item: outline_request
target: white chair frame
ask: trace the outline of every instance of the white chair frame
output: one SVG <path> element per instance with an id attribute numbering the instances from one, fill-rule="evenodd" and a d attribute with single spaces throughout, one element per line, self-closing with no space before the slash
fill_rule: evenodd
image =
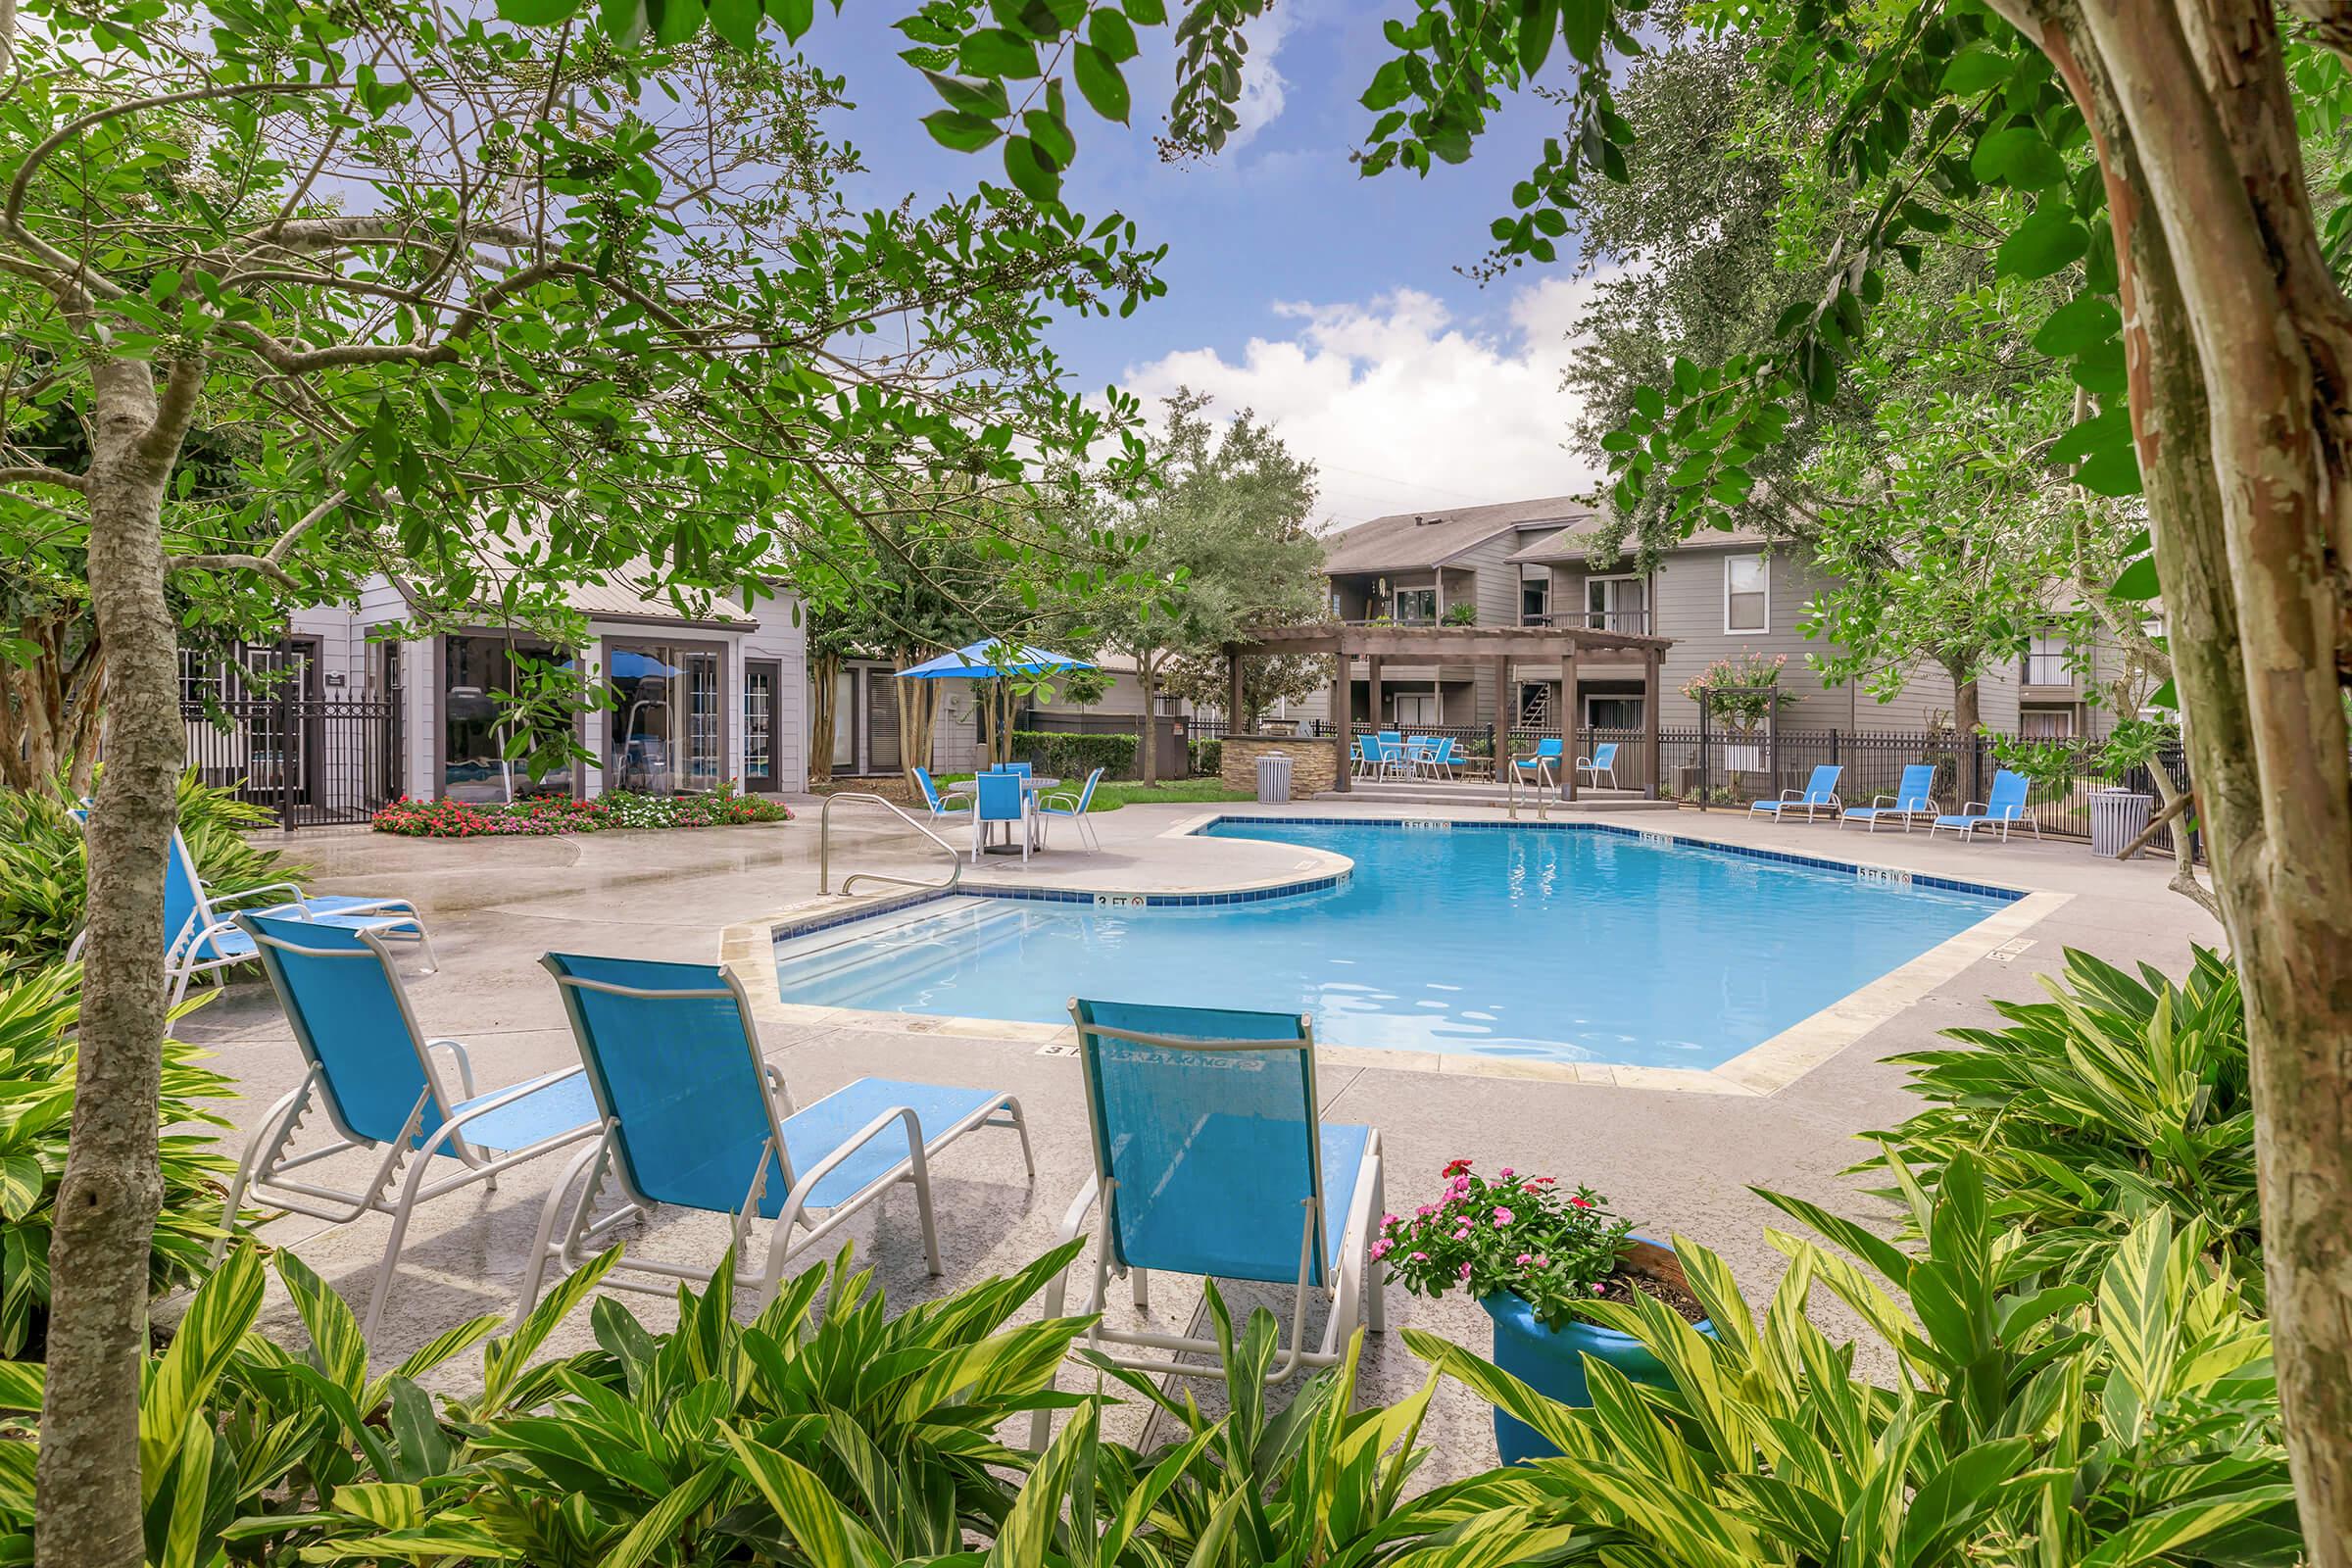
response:
<path id="1" fill-rule="evenodd" d="M 1882 819 L 1898 816 L 1902 819 L 1903 830 L 1907 835 L 1916 816 L 1924 814 L 1931 817 L 1931 832 L 1934 817 L 1942 813 L 1934 797 L 1914 798 L 1925 801 L 1922 806 L 1905 806 L 1898 795 L 1882 794 L 1873 798 L 1870 808 L 1874 814 L 1864 819 L 1866 830 L 1873 833 Z M 1841 813 L 1838 824 L 1840 832 L 1851 818 Z"/>
<path id="2" fill-rule="evenodd" d="M 1263 1377 L 1268 1386 L 1281 1383 L 1302 1369 L 1334 1365 L 1342 1358 L 1341 1337 L 1361 1317 L 1371 1332 L 1385 1332 L 1384 1266 L 1369 1254 L 1385 1200 L 1380 1132 L 1370 1130 L 1346 1222 L 1338 1264 L 1321 1288 L 1333 1300 L 1320 1344 L 1310 1350 L 1305 1344 L 1306 1314 L 1324 1200 L 1319 1115 L 1307 1123 L 1312 1191 L 1303 1200 L 1298 1272 L 1293 1295 L 1292 1330 L 1283 1352 Z M 1149 1269 L 1113 1263 L 1111 1240 L 1117 1183 L 1102 1166 L 1100 1145 L 1089 1131 L 1098 1165 L 1068 1207 L 1055 1238 L 1056 1247 L 1077 1238 L 1093 1212 L 1094 1264 L 1084 1312 L 1096 1318 L 1080 1343 L 1119 1368 L 1151 1375 L 1220 1376 L 1222 1368 L 1174 1358 L 1186 1354 L 1215 1357 L 1219 1348 L 1212 1339 L 1104 1328 L 1101 1316 L 1113 1271 L 1129 1276 L 1136 1307 L 1149 1307 Z M 1306 1104 L 1316 1106 L 1312 1025 L 1297 1040 L 1204 1041 L 1081 1024 L 1083 1034 L 1186 1053 L 1298 1050 L 1304 1055 Z M 1062 1316 L 1068 1278 L 1063 1273 L 1049 1284 L 1042 1307 L 1045 1318 Z M 1041 1411 L 1032 1418 L 1031 1446 L 1042 1452 L 1050 1436 L 1051 1412 Z M 1121 1355 L 1105 1346 L 1170 1352 L 1160 1356 Z M 1081 1054 L 1091 1080 L 1092 1058 Z M 1090 1118 L 1095 1097 L 1089 1084 Z"/>
<path id="3" fill-rule="evenodd" d="M 380 960 L 427 1082 L 397 1137 L 383 1145 L 355 1133 L 343 1120 L 332 1098 L 321 1095 L 326 1073 L 314 1054 L 301 1083 L 268 1109 L 245 1150 L 224 1205 L 221 1236 L 213 1246 L 215 1262 L 223 1254 L 237 1212 L 247 1200 L 342 1226 L 372 1212 L 390 1217 L 392 1228 L 370 1288 L 362 1333 L 371 1340 L 377 1331 L 411 1219 L 418 1205 L 479 1181 L 495 1192 L 499 1173 L 596 1132 L 593 1123 L 514 1151 L 494 1152 L 475 1147 L 465 1136 L 466 1124 L 582 1070 L 576 1067 L 544 1074 L 514 1085 L 489 1101 L 455 1114 L 433 1060 L 434 1052 L 447 1052 L 458 1073 L 462 1101 L 471 1101 L 476 1093 L 470 1056 L 462 1041 L 423 1037 L 390 953 L 375 931 L 361 930 L 358 939 Z M 288 1173 L 361 1147 L 383 1151 L 365 1188 L 348 1190 L 284 1179 Z M 325 1112 L 335 1137 L 330 1143 L 296 1154 L 291 1148 L 314 1104 Z M 277 946 L 307 957 L 365 959 L 368 953 Z M 461 1168 L 438 1180 L 427 1180 L 436 1154 L 455 1155 Z M 439 1112 L 441 1123 L 421 1147 L 412 1149 L 428 1108 Z M 304 1027 L 289 1008 L 288 1023 L 299 1032 Z M 257 946 L 273 940 L 254 932 Z"/>
<path id="4" fill-rule="evenodd" d="M 1035 1177 L 1034 1153 L 1019 1100 L 1004 1093 L 926 1140 L 916 1111 L 903 1104 L 883 1111 L 803 1173 L 794 1172 L 781 1125 L 795 1111 L 783 1074 L 761 1054 L 748 998 L 735 974 L 727 973 L 723 989 L 651 990 L 555 973 L 559 986 L 648 1000 L 735 1000 L 748 1054 L 764 1086 L 769 1134 L 730 1229 L 730 1246 L 736 1258 L 735 1282 L 761 1309 L 772 1300 L 791 1262 L 903 1181 L 914 1187 L 929 1274 L 945 1273 L 938 1247 L 928 1169 L 928 1159 L 964 1133 L 984 1124 L 1017 1131 L 1029 1175 Z M 599 1243 L 627 1221 L 650 1218 L 663 1204 L 635 1191 L 616 1152 L 621 1120 L 603 1105 L 601 1089 L 598 1102 L 606 1113 L 594 1144 L 571 1161 L 549 1193 L 533 1242 L 514 1321 L 520 1323 L 536 1304 L 550 1260 L 566 1274 L 590 1261 Z M 826 1210 L 796 1242 L 793 1232 L 811 1212 L 808 1197 L 826 1175 L 870 1141 L 897 1128 L 906 1136 L 908 1156 L 843 1203 Z M 604 1286 L 656 1296 L 672 1295 L 670 1284 L 629 1279 L 628 1273 L 650 1274 L 662 1281 L 709 1283 L 716 1270 L 627 1255 L 601 1282 Z M 784 1204 L 770 1226 L 760 1266 L 747 1270 L 745 1243 L 758 1223 L 771 1161 L 790 1184 Z M 610 1215 L 591 1217 L 608 1180 L 619 1189 L 623 1201 Z"/>
<path id="5" fill-rule="evenodd" d="M 1594 787 L 1598 787 L 1598 779 L 1605 774 L 1608 780 L 1607 788 L 1614 789 L 1619 788 L 1614 771 L 1615 753 L 1611 753 L 1609 764 L 1597 766 L 1592 758 L 1579 758 L 1575 764 L 1579 775 Z"/>
<path id="6" fill-rule="evenodd" d="M 1932 820 L 1930 826 L 1931 837 L 1939 829 L 1956 833 L 1966 842 L 1972 840 L 1975 832 L 1982 830 L 1990 833 L 1997 828 L 2000 842 L 2008 843 L 2012 826 L 2022 824 L 2031 828 L 2036 841 L 2041 840 L 2037 819 L 2033 814 L 2030 804 L 2019 808 L 2017 815 L 1997 818 L 1989 817 L 1989 803 L 1968 802 L 1956 815 L 1979 819 L 1969 821 L 1959 826 L 1950 826 Z"/>

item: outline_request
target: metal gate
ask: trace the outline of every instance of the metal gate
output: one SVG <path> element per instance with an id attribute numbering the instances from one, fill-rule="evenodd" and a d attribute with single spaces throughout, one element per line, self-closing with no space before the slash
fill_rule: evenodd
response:
<path id="1" fill-rule="evenodd" d="M 385 698 L 326 699 L 299 695 L 290 681 L 275 695 L 217 698 L 181 707 L 188 764 L 206 785 L 233 791 L 239 798 L 269 809 L 283 829 L 367 822 L 376 808 L 402 795 L 402 718 L 398 693 Z"/>

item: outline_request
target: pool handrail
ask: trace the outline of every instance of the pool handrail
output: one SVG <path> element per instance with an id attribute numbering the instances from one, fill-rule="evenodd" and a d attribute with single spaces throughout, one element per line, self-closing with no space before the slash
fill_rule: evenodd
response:
<path id="1" fill-rule="evenodd" d="M 963 867 L 961 855 L 931 829 L 885 797 L 871 792 L 851 791 L 828 795 L 820 810 L 819 843 L 820 897 L 831 895 L 829 831 L 831 811 L 838 802 L 854 800 L 878 805 L 940 848 L 950 858 L 952 870 L 943 882 L 930 882 L 874 871 L 853 871 L 846 876 L 839 892 L 846 897 L 859 880 L 924 890 L 954 891 L 959 885 Z"/>

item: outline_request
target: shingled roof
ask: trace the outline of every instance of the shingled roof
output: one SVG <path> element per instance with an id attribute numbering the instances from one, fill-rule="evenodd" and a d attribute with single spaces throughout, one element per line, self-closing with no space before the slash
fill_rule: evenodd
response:
<path id="1" fill-rule="evenodd" d="M 1440 566 L 1502 534 L 1525 529 L 1575 524 L 1592 516 L 1591 505 L 1569 497 L 1551 497 L 1478 507 L 1397 514 L 1372 519 L 1326 537 L 1326 573 L 1414 570 Z"/>

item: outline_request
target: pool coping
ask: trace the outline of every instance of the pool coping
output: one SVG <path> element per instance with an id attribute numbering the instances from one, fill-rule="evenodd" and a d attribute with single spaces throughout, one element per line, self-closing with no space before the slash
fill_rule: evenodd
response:
<path id="1" fill-rule="evenodd" d="M 1809 1073 L 2071 902 L 2075 895 L 1960 880 L 1867 862 L 1781 852 L 1596 821 L 1499 822 L 1413 816 L 1255 815 L 1217 811 L 1183 819 L 1156 837 L 1193 837 L 1219 822 L 1412 826 L 1425 829 L 1593 832 L 1840 872 L 1898 885 L 1966 893 L 2002 901 L 2002 906 L 1951 937 L 1714 1067 L 1705 1069 L 1596 1061 L 1548 1061 L 1316 1042 L 1318 1060 L 1327 1064 L 1490 1078 L 1594 1084 L 1652 1091 L 1749 1098 L 1769 1097 Z M 807 900 L 760 919 L 729 925 L 722 934 L 720 963 L 742 982 L 760 1025 L 784 1030 L 852 1027 L 875 1032 L 948 1036 L 1075 1048 L 1072 1024 L 908 1013 L 785 1003 L 776 994 L 774 950 L 776 943 L 947 900 L 966 897 L 1091 905 L 1098 907 L 1208 906 L 1326 891 L 1345 882 L 1353 870 L 1346 857 L 1317 851 L 1342 865 L 1305 877 L 1265 878 L 1214 891 L 1075 889 L 981 882 L 936 889 Z"/>

